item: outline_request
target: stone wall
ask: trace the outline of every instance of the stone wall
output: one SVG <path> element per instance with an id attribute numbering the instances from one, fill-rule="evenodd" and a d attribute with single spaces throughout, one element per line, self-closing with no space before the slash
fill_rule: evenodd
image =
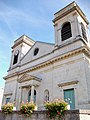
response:
<path id="1" fill-rule="evenodd" d="M 46 111 L 36 111 L 30 116 L 32 117 L 26 117 L 26 116 L 21 114 L 20 111 L 15 111 L 11 114 L 6 115 L 1 112 L 0 113 L 0 120 L 48 120 L 48 118 L 46 114 Z M 90 120 L 90 110 L 69 110 L 65 112 L 65 115 L 59 120 Z"/>

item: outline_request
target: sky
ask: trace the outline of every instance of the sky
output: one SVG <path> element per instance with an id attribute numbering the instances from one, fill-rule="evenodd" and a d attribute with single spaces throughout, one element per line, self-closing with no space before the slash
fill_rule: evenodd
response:
<path id="1" fill-rule="evenodd" d="M 52 21 L 54 18 L 54 13 L 61 9 L 73 1 L 74 0 L 0 0 L 0 87 L 4 87 L 5 83 L 5 82 L 3 79 L 3 77 L 7 75 L 7 71 L 9 67 L 10 64 L 11 54 L 12 49 L 10 48 L 12 47 L 15 40 L 24 34 L 36 41 L 40 41 L 54 43 L 54 29 Z M 90 22 L 90 0 L 75 0 L 87 17 L 87 18 Z"/>

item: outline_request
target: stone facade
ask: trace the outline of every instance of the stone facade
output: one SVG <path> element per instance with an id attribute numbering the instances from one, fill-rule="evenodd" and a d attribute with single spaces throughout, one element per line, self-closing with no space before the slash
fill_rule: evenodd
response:
<path id="1" fill-rule="evenodd" d="M 46 112 L 47 111 L 37 111 L 32 114 L 31 117 L 26 117 L 26 116 L 21 114 L 19 111 L 16 111 L 11 114 L 8 114 L 6 115 L 0 112 L 0 120 L 48 120 L 48 118 Z M 70 111 L 66 111 L 64 115 L 65 116 L 62 116 L 60 120 L 90 120 L 90 110 L 68 110 Z M 54 120 L 56 119 L 51 119 Z"/>
<path id="2" fill-rule="evenodd" d="M 35 102 L 38 107 L 39 110 L 44 109 L 44 102 L 50 100 L 50 101 L 58 98 L 59 99 L 63 99 L 70 104 L 71 109 L 90 109 L 90 88 L 89 90 L 90 82 L 90 44 L 88 31 L 88 21 L 86 17 L 79 7 L 75 2 L 73 2 L 67 6 L 56 13 L 54 14 L 55 16 L 54 20 L 53 20 L 55 32 L 55 44 L 46 43 L 42 42 L 36 42 L 31 39 L 25 35 L 22 36 L 14 42 L 14 44 L 12 48 L 12 55 L 11 60 L 10 67 L 8 71 L 8 75 L 3 78 L 6 80 L 5 85 L 4 98 L 3 103 L 10 102 L 16 102 L 16 108 L 19 109 L 22 101 L 26 102 L 28 101 L 26 100 Z"/>

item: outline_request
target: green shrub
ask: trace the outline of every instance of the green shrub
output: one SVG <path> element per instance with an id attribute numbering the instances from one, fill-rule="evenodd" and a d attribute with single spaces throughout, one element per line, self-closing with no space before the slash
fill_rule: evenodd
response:
<path id="1" fill-rule="evenodd" d="M 12 113 L 14 105 L 12 104 L 14 103 L 6 103 L 8 104 L 4 104 L 1 109 L 3 110 L 1 111 L 7 114 Z"/>
<path id="2" fill-rule="evenodd" d="M 30 102 L 28 103 L 29 102 L 25 103 L 27 104 L 23 103 L 21 105 L 20 111 L 27 116 L 30 116 L 31 114 L 35 109 L 35 104 Z"/>
<path id="3" fill-rule="evenodd" d="M 56 101 L 47 102 L 45 103 L 45 107 L 48 111 L 47 112 L 48 117 L 51 118 L 56 118 L 60 119 L 60 118 L 64 113 L 66 109 L 67 111 L 67 105 L 68 105 L 65 101 L 61 100 L 54 100 Z"/>

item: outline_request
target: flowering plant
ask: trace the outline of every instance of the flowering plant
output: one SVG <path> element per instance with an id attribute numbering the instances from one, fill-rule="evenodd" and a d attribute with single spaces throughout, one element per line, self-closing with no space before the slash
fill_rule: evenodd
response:
<path id="1" fill-rule="evenodd" d="M 67 106 L 68 104 L 62 100 L 57 99 L 57 100 L 49 102 L 47 102 L 45 103 L 45 107 L 48 111 L 47 114 L 49 118 L 56 118 L 57 116 L 58 119 L 63 115 L 65 110 L 67 110 Z"/>
<path id="2" fill-rule="evenodd" d="M 25 103 L 27 104 L 23 103 L 21 105 L 20 111 L 27 116 L 30 116 L 31 114 L 35 109 L 35 104 L 31 102 L 30 102 Z"/>
<path id="3" fill-rule="evenodd" d="M 1 109 L 3 110 L 1 111 L 7 114 L 12 113 L 14 105 L 12 104 L 14 103 L 8 103 L 1 106 L 3 107 Z"/>

